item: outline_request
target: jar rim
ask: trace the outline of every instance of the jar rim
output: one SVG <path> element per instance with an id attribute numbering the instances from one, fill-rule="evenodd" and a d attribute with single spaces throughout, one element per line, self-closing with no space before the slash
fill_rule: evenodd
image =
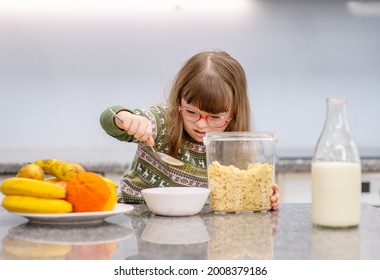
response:
<path id="1" fill-rule="evenodd" d="M 210 132 L 206 133 L 206 134 L 203 141 L 205 145 L 209 144 L 210 141 L 221 140 L 268 140 L 272 141 L 277 144 L 278 140 L 276 133 L 272 132 L 233 132 L 227 131 L 229 132 Z"/>

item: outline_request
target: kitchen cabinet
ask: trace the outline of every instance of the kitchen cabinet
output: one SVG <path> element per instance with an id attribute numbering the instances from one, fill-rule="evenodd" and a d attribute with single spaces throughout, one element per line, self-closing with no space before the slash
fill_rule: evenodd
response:
<path id="1" fill-rule="evenodd" d="M 279 187 L 279 190 L 281 203 L 311 203 L 311 173 L 302 173 L 286 172 L 284 173 L 277 173 L 277 183 Z"/>

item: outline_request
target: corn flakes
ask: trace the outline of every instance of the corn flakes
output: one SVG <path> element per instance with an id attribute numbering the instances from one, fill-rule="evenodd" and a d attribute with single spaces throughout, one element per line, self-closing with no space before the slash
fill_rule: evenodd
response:
<path id="1" fill-rule="evenodd" d="M 263 211 L 271 209 L 271 202 L 270 198 L 272 194 L 273 178 L 273 166 L 269 164 L 263 164 L 258 162 L 249 164 L 246 170 L 240 169 L 232 165 L 228 166 L 221 165 L 219 162 L 215 161 L 208 166 L 208 170 L 210 193 L 210 203 L 212 211 L 221 212 Z"/>

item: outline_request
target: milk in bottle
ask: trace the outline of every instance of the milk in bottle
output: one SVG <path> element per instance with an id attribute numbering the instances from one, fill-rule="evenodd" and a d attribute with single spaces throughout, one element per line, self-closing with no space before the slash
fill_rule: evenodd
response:
<path id="1" fill-rule="evenodd" d="M 314 154 L 311 168 L 312 182 L 312 221 L 315 226 L 337 228 L 345 228 L 358 226 L 360 221 L 361 176 L 361 166 L 360 159 L 356 145 L 351 135 L 346 115 L 346 100 L 343 98 L 327 98 L 327 115 L 325 125 L 316 147 Z"/>

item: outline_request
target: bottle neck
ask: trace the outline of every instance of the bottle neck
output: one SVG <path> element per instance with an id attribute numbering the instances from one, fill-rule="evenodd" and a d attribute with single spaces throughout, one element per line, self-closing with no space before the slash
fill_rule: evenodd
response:
<path id="1" fill-rule="evenodd" d="M 351 134 L 348 122 L 346 110 L 346 100 L 343 98 L 327 98 L 327 110 L 325 124 L 317 144 L 313 159 L 314 161 L 337 162 L 360 162 L 360 157 L 355 143 Z"/>
<path id="2" fill-rule="evenodd" d="M 348 124 L 346 110 L 346 100 L 344 99 L 328 99 L 327 101 L 326 128 L 332 129 L 345 130 L 350 131 Z"/>

